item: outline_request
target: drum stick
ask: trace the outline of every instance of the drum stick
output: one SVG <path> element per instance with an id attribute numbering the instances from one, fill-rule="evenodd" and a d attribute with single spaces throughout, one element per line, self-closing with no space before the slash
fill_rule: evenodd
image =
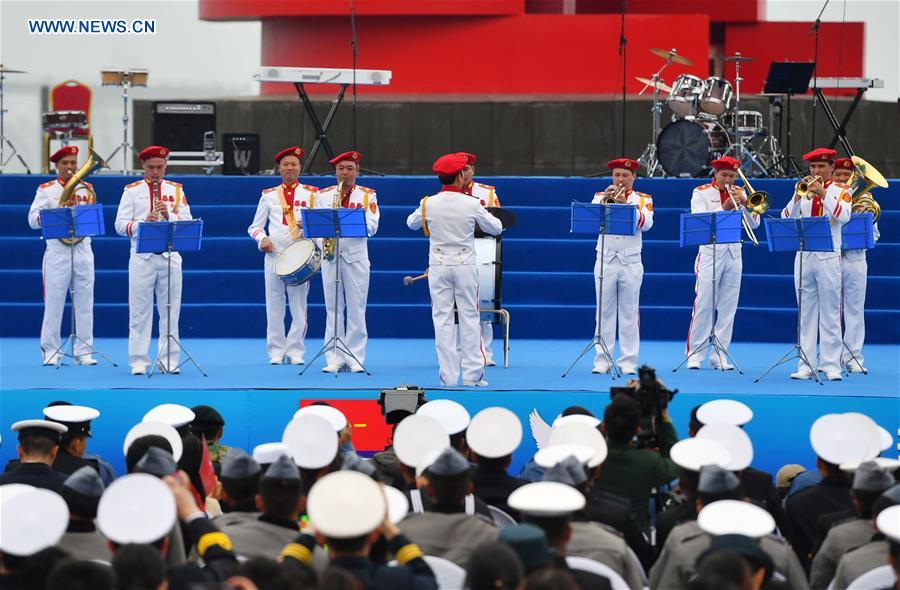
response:
<path id="1" fill-rule="evenodd" d="M 409 286 L 413 284 L 413 283 L 417 281 L 428 277 L 428 273 L 427 271 L 421 275 L 415 277 L 407 276 L 403 278 L 403 282 L 405 286 Z"/>

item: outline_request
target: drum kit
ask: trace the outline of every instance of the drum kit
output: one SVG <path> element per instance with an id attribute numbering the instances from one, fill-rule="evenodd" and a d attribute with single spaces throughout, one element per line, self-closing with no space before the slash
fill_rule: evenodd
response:
<path id="1" fill-rule="evenodd" d="M 692 67 L 692 61 L 678 54 L 675 48 L 668 51 L 652 48 L 649 52 L 667 61 L 650 78 L 636 77 L 645 85 L 641 92 L 653 88 L 653 104 L 651 111 L 653 120 L 651 141 L 637 161 L 645 168 L 647 176 L 665 175 L 679 177 L 695 177 L 709 174 L 711 160 L 728 154 L 765 172 L 751 143 L 755 138 L 767 136 L 768 132 L 764 126 L 762 113 L 740 109 L 741 63 L 754 60 L 739 53 L 725 58 L 725 62 L 734 62 L 736 69 L 735 85 L 723 77 L 712 76 L 705 79 L 689 74 L 680 74 L 671 86 L 662 83 L 661 72 L 672 63 Z M 672 115 L 672 121 L 662 129 L 660 122 L 664 103 Z"/>

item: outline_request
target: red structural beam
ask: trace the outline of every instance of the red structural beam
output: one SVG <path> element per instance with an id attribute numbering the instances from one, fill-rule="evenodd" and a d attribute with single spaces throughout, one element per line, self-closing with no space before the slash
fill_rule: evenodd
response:
<path id="1" fill-rule="evenodd" d="M 304 16 L 337 16 L 349 14 L 350 0 L 199 0 L 199 15 L 201 19 L 212 20 L 253 20 L 262 18 Z M 511 15 L 524 13 L 525 0 L 354 0 L 355 13 L 360 16 L 435 15 Z"/>
<path id="2" fill-rule="evenodd" d="M 535 15 L 489 18 L 453 17 L 438 18 L 419 16 L 390 18 L 362 17 L 357 20 L 360 50 L 358 68 L 393 70 L 391 85 L 384 87 L 358 87 L 361 93 L 401 94 L 406 95 L 453 94 L 551 95 L 612 94 L 621 90 L 620 59 L 618 53 L 620 18 L 614 15 Z M 693 73 L 705 78 L 709 51 L 708 33 L 709 21 L 705 15 L 677 15 L 661 16 L 635 15 L 626 17 L 626 35 L 628 39 L 628 93 L 635 93 L 643 87 L 633 76 L 651 76 L 664 62 L 647 51 L 652 47 L 677 48 L 679 53 L 694 61 L 695 67 L 671 65 L 663 75 L 670 83 L 679 73 Z M 350 26 L 344 17 L 265 19 L 262 30 L 262 63 L 268 66 L 307 66 L 343 68 L 351 67 Z M 264 94 L 294 92 L 291 86 L 266 84 Z M 333 87 L 310 85 L 308 91 L 333 93 Z"/>
<path id="3" fill-rule="evenodd" d="M 737 50 L 755 60 L 742 66 L 742 92 L 758 93 L 762 91 L 771 61 L 813 61 L 815 54 L 815 36 L 810 34 L 811 22 L 761 22 L 753 24 L 727 24 L 725 34 L 725 53 L 732 56 Z M 886 73 L 864 72 L 864 22 L 848 22 L 846 23 L 821 23 L 817 75 L 821 77 L 885 77 Z M 734 64 L 728 63 L 725 68 L 725 76 L 733 80 L 735 73 Z M 830 94 L 855 95 L 855 90 L 825 91 Z"/>
<path id="4" fill-rule="evenodd" d="M 626 7 L 627 14 L 704 14 L 708 16 L 711 22 L 756 22 L 762 19 L 764 15 L 764 0 L 627 0 Z M 617 13 L 621 11 L 623 0 L 576 0 L 576 13 Z"/>

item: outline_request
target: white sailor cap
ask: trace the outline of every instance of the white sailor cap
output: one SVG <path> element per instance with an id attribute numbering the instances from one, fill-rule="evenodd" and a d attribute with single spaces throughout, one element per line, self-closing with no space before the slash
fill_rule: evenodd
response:
<path id="1" fill-rule="evenodd" d="M 273 464 L 281 455 L 290 457 L 290 450 L 286 444 L 282 442 L 270 442 L 257 445 L 252 452 L 252 458 L 261 465 Z"/>
<path id="2" fill-rule="evenodd" d="M 570 421 L 554 427 L 551 431 L 548 442 L 549 446 L 566 445 L 574 445 L 587 446 L 593 449 L 593 455 L 587 462 L 588 467 L 593 468 L 603 463 L 608 455 L 608 447 L 605 439 L 600 431 L 594 426 L 582 421 Z"/>
<path id="3" fill-rule="evenodd" d="M 722 399 L 718 399 L 703 404 L 698 408 L 696 416 L 699 421 L 705 425 L 720 424 L 726 424 L 739 426 L 750 422 L 753 416 L 753 412 L 751 408 L 745 404 L 736 400 Z"/>
<path id="4" fill-rule="evenodd" d="M 142 419 L 142 422 L 160 422 L 168 424 L 177 429 L 190 423 L 194 420 L 195 414 L 191 409 L 185 406 L 177 404 L 166 403 L 157 406 L 148 411 Z"/>
<path id="5" fill-rule="evenodd" d="M 396 427 L 393 438 L 393 448 L 399 461 L 405 465 L 414 468 L 419 467 L 427 456 L 438 453 L 451 445 L 448 434 L 442 425 L 434 418 L 417 413 L 406 417 Z"/>
<path id="6" fill-rule="evenodd" d="M 875 463 L 878 468 L 888 473 L 892 473 L 900 468 L 900 459 L 896 459 L 887 457 L 876 457 L 870 461 Z M 843 463 L 839 466 L 841 470 L 850 473 L 856 471 L 864 462 L 853 462 L 851 463 Z"/>
<path id="7" fill-rule="evenodd" d="M 116 479 L 106 490 L 99 502 L 96 521 L 99 530 L 109 540 L 120 545 L 131 543 L 153 543 L 168 535 L 176 521 L 176 504 L 173 494 L 163 481 L 151 475 L 140 473 L 133 473 Z"/>
<path id="8" fill-rule="evenodd" d="M 333 406 L 321 404 L 311 404 L 296 411 L 294 415 L 294 419 L 304 415 L 316 415 L 325 418 L 331 424 L 335 431 L 340 432 L 348 425 L 348 421 L 345 415 L 339 410 Z"/>
<path id="9" fill-rule="evenodd" d="M 155 435 L 164 437 L 169 443 L 172 449 L 172 455 L 176 462 L 180 460 L 183 452 L 183 446 L 181 437 L 172 425 L 160 422 L 143 421 L 130 429 L 125 438 L 123 445 L 123 455 L 127 455 L 129 449 L 133 442 L 139 438 L 146 436 Z"/>
<path id="10" fill-rule="evenodd" d="M 873 458 L 879 455 L 883 449 L 883 443 L 878 424 L 871 418 L 864 414 L 856 412 L 849 412 L 842 415 L 851 418 L 857 426 L 861 436 L 867 439 L 869 444 L 867 454 L 867 458 Z"/>
<path id="11" fill-rule="evenodd" d="M 29 486 L 11 484 L 0 488 L 0 551 L 7 554 L 24 557 L 56 544 L 62 537 L 66 530 L 69 520 L 69 510 L 63 498 L 54 492 Z"/>
<path id="12" fill-rule="evenodd" d="M 746 432 L 738 426 L 720 423 L 718 424 L 709 424 L 701 428 L 696 434 L 696 438 L 714 440 L 726 448 L 730 456 L 730 460 L 723 467 L 732 471 L 740 471 L 749 467 L 752 462 L 754 454 L 752 442 Z"/>
<path id="13" fill-rule="evenodd" d="M 388 517 L 393 524 L 397 524 L 406 517 L 409 511 L 409 502 L 405 494 L 396 488 L 386 485 L 382 487 L 387 503 L 387 507 Z"/>
<path id="14" fill-rule="evenodd" d="M 90 422 L 100 416 L 100 411 L 93 408 L 83 406 L 64 404 L 59 404 L 46 407 L 42 410 L 45 419 L 65 424 L 68 428 L 68 434 L 85 434 L 90 437 Z"/>
<path id="15" fill-rule="evenodd" d="M 66 433 L 68 429 L 66 425 L 53 421 L 38 419 L 30 419 L 14 422 L 11 427 L 12 431 L 19 433 L 19 438 L 29 431 L 43 434 L 58 441 L 62 434 Z"/>
<path id="16" fill-rule="evenodd" d="M 588 425 L 589 426 L 595 428 L 602 422 L 594 416 L 583 414 L 571 414 L 565 416 L 561 415 L 556 417 L 551 426 L 555 428 L 568 424 L 576 423 Z"/>
<path id="17" fill-rule="evenodd" d="M 470 414 L 460 403 L 447 399 L 440 399 L 428 402 L 419 407 L 415 414 L 432 417 L 441 424 L 448 435 L 452 436 L 464 431 L 470 425 Z"/>
<path id="18" fill-rule="evenodd" d="M 879 531 L 895 543 L 900 543 L 900 505 L 894 505 L 882 510 L 876 518 L 876 526 Z"/>
<path id="19" fill-rule="evenodd" d="M 305 469 L 320 469 L 329 465 L 333 462 L 338 453 L 339 441 L 332 424 L 320 415 L 308 414 L 292 420 L 284 430 L 282 440 L 290 450 L 290 455 L 299 467 Z"/>
<path id="20" fill-rule="evenodd" d="M 893 440 L 891 434 L 886 429 L 879 425 L 876 425 L 881 439 L 881 444 L 880 451 L 885 451 L 893 446 Z"/>
<path id="21" fill-rule="evenodd" d="M 594 449 L 584 444 L 560 444 L 556 445 L 551 445 L 540 450 L 534 455 L 534 460 L 537 465 L 545 469 L 550 468 L 570 456 L 574 457 L 583 465 L 587 465 L 594 455 Z"/>
<path id="22" fill-rule="evenodd" d="M 702 508 L 697 517 L 697 523 L 701 529 L 710 534 L 715 535 L 737 534 L 753 538 L 759 538 L 771 534 L 775 529 L 775 522 L 773 518 L 766 510 L 751 503 L 737 500 L 720 500 L 707 505 Z"/>
<path id="23" fill-rule="evenodd" d="M 325 476 L 314 484 L 307 498 L 307 510 L 312 528 L 326 537 L 341 539 L 363 536 L 375 530 L 384 520 L 387 511 L 385 496 L 380 485 L 366 475 L 353 471 L 336 471 Z"/>
<path id="24" fill-rule="evenodd" d="M 576 489 L 563 483 L 546 481 L 542 481 L 524 485 L 514 490 L 507 499 L 507 505 L 525 515 L 552 517 L 565 516 L 581 510 L 586 505 L 586 500 L 583 494 Z"/>
<path id="25" fill-rule="evenodd" d="M 671 447 L 670 454 L 671 460 L 684 469 L 698 473 L 703 465 L 715 465 L 726 469 L 731 461 L 731 454 L 723 445 L 713 439 L 699 438 L 695 437 L 681 440 Z"/>
<path id="26" fill-rule="evenodd" d="M 852 463 L 856 464 L 874 458 L 879 452 L 872 452 L 872 439 L 864 420 L 843 414 L 827 414 L 818 418 L 813 424 L 810 430 L 810 442 L 817 456 L 830 463 L 838 465 L 846 463 Z"/>
<path id="27" fill-rule="evenodd" d="M 516 450 L 521 442 L 523 431 L 521 423 L 515 413 L 503 407 L 491 407 L 478 412 L 472 419 L 468 427 L 466 438 L 467 444 L 471 450 L 481 457 L 488 458 L 498 458 L 510 455 Z"/>

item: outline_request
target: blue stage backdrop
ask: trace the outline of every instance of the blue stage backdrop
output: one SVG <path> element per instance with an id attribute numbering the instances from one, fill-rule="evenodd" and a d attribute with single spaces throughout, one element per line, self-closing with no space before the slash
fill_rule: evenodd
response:
<path id="1" fill-rule="evenodd" d="M 594 319 L 593 267 L 595 258 L 595 239 L 569 233 L 571 201 L 589 202 L 594 192 L 606 188 L 608 179 L 544 177 L 499 177 L 479 179 L 495 185 L 503 205 L 517 212 L 519 223 L 504 234 L 503 305 L 512 313 L 512 338 L 589 338 Z M 186 254 L 181 330 L 184 337 L 264 337 L 265 322 L 262 256 L 246 232 L 262 189 L 278 184 L 275 177 L 174 176 L 182 184 L 195 217 L 204 218 L 206 235 L 201 252 Z M 428 292 L 423 281 L 404 288 L 402 277 L 421 274 L 427 264 L 427 239 L 407 229 L 405 221 L 422 196 L 440 189 L 434 177 L 360 177 L 359 184 L 377 190 L 382 213 L 379 233 L 369 243 L 372 271 L 368 315 L 369 334 L 374 337 L 432 337 Z M 648 340 L 682 340 L 690 322 L 694 291 L 693 269 L 696 249 L 678 247 L 679 215 L 688 211 L 691 189 L 704 181 L 697 179 L 638 179 L 636 188 L 654 195 L 655 226 L 644 235 L 644 281 L 641 296 L 641 337 Z M 27 225 L 26 215 L 37 185 L 51 178 L 44 176 L 4 175 L 0 177 L 0 244 L 5 255 L 0 266 L 0 336 L 37 336 L 42 314 L 41 239 Z M 793 254 L 768 253 L 767 249 L 744 246 L 744 277 L 733 338 L 738 341 L 792 341 L 794 336 L 796 310 L 792 284 Z M 869 278 L 866 311 L 868 343 L 900 343 L 900 182 L 892 181 L 889 188 L 873 192 L 884 209 L 880 224 L 882 239 L 869 254 Z M 95 335 L 121 337 L 127 335 L 127 278 L 128 240 L 114 234 L 113 223 L 122 187 L 136 178 L 97 174 L 91 178 L 105 211 L 107 235 L 93 240 L 96 269 L 95 306 Z M 793 182 L 788 180 L 753 180 L 754 187 L 773 195 L 772 215 L 777 215 L 790 198 Z M 324 310 L 321 278 L 312 279 L 309 335 L 323 333 Z M 309 177 L 303 181 L 323 188 L 334 183 L 331 177 Z"/>

